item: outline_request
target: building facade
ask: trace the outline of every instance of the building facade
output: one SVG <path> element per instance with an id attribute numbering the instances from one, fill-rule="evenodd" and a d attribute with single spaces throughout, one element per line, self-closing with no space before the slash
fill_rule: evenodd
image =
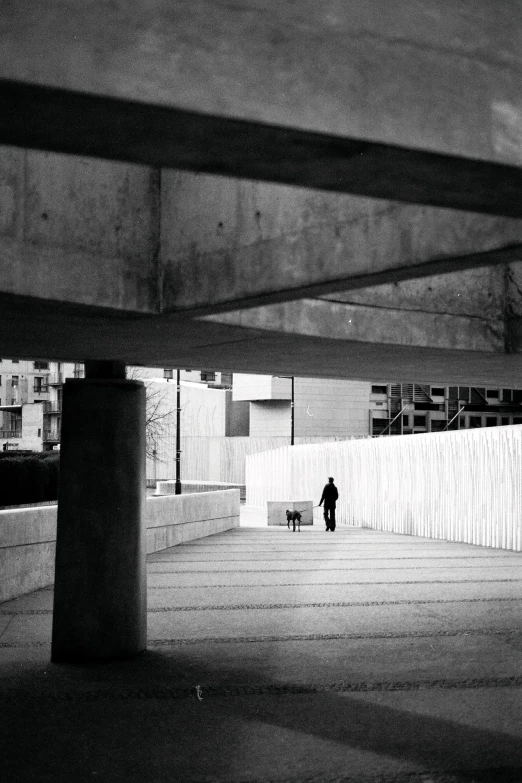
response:
<path id="1" fill-rule="evenodd" d="M 1 358 L 0 363 L 0 449 L 6 451 L 30 450 L 34 451 L 49 450 L 57 447 L 60 441 L 63 383 L 68 378 L 80 378 L 84 376 L 83 364 L 76 363 L 52 362 L 41 360 L 22 360 Z"/>
<path id="2" fill-rule="evenodd" d="M 514 424 L 522 424 L 522 390 L 496 387 L 487 388 L 417 384 L 370 383 L 366 382 L 305 378 L 295 378 L 293 402 L 291 378 L 283 377 L 233 374 L 233 399 L 249 401 L 249 436 L 289 436 L 293 425 L 295 437 L 336 437 L 340 438 L 373 437 L 401 434 L 411 434 Z"/>

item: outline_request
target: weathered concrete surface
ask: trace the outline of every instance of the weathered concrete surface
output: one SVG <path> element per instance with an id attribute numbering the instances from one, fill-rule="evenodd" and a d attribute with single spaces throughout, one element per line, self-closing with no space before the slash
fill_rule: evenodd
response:
<path id="1" fill-rule="evenodd" d="M 6 720 L 1 722 L 3 763 L 13 783 L 34 779 L 56 782 L 105 778 L 116 781 L 172 780 L 238 783 L 280 781 L 321 783 L 336 780 L 356 783 L 459 783 L 463 780 L 512 782 L 522 775 L 519 613 L 522 555 L 469 546 L 338 526 L 334 535 L 306 527 L 298 537 L 281 528 L 243 528 L 149 556 L 149 652 L 132 661 L 96 667 L 49 666 L 51 590 L 42 591 L 0 606 L 0 683 Z"/>
<path id="2" fill-rule="evenodd" d="M 435 313 L 388 308 L 377 308 L 315 299 L 304 299 L 297 301 L 234 312 L 210 317 L 224 323 L 257 328 L 279 333 L 290 333 L 330 339 L 351 340 L 355 342 L 449 349 L 473 350 L 479 352 L 502 352 L 504 348 L 504 322 L 500 319 L 458 316 L 442 313 Z"/>
<path id="3" fill-rule="evenodd" d="M 400 0 L 391 7 L 387 0 L 303 2 L 296 6 L 266 0 L 225 5 L 203 0 L 154 1 L 137 0 L 130 11 L 124 3 L 97 5 L 61 0 L 42 0 L 36 9 L 21 0 L 9 4 L 3 15 L 0 73 L 3 78 L 193 110 L 206 113 L 361 138 L 519 165 L 522 160 L 522 147 L 519 128 L 521 104 L 519 73 L 521 64 L 518 34 L 522 11 L 516 0 L 493 6 L 488 0 L 475 2 L 472 15 L 466 2 Z"/>
<path id="4" fill-rule="evenodd" d="M 156 265 L 159 239 L 159 176 L 153 169 L 85 158 L 42 153 L 2 146 L 0 153 L 0 248 L 1 265 L 0 288 L 2 293 L 113 309 L 117 311 L 149 313 L 157 311 Z"/>
<path id="5" fill-rule="evenodd" d="M 188 310 L 228 304 L 228 309 L 233 309 L 233 303 L 252 305 L 348 289 L 353 278 L 421 265 L 434 259 L 453 259 L 457 270 L 460 256 L 489 251 L 522 241 L 522 222 L 451 210 L 437 209 L 266 184 L 166 171 L 162 175 L 162 234 L 161 261 L 163 277 L 162 306 L 164 310 Z M 521 248 L 510 260 L 522 259 Z M 468 279 L 464 277 L 462 286 L 467 287 Z"/>

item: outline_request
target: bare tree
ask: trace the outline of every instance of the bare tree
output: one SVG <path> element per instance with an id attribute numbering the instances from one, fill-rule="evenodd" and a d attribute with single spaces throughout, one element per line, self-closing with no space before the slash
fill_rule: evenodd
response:
<path id="1" fill-rule="evenodd" d="M 176 427 L 176 408 L 172 406 L 172 402 L 169 398 L 167 391 L 164 391 L 149 378 L 145 374 L 139 367 L 127 367 L 127 378 L 130 379 L 143 381 L 146 391 L 146 451 L 147 457 L 157 460 L 157 442 L 166 437 L 172 427 Z"/>

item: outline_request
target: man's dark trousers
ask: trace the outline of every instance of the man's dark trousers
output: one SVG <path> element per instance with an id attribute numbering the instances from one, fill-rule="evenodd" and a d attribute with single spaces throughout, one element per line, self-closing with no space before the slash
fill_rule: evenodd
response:
<path id="1" fill-rule="evenodd" d="M 335 504 L 329 506 L 325 501 L 324 508 L 324 517 L 327 530 L 334 532 L 336 527 L 335 510 Z"/>

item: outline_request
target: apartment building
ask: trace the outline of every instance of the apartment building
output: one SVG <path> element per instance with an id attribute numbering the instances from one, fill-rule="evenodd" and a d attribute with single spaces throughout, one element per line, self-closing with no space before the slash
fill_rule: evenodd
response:
<path id="1" fill-rule="evenodd" d="M 16 450 L 29 450 L 38 451 L 57 447 L 60 440 L 62 392 L 65 379 L 71 377 L 83 377 L 83 364 L 51 362 L 42 360 L 22 360 L 1 358 L 0 363 L 0 449 L 5 451 Z"/>
<path id="2" fill-rule="evenodd" d="M 512 424 L 522 424 L 522 390 L 492 387 L 448 386 L 417 384 L 384 384 L 371 385 L 369 419 L 369 429 L 372 436 L 399 434 L 411 434 L 507 425 Z"/>

